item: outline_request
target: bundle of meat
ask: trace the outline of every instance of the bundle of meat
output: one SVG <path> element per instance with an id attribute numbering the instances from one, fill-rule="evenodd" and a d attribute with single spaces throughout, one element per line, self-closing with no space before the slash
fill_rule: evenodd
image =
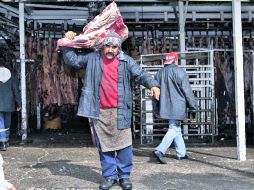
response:
<path id="1" fill-rule="evenodd" d="M 147 29 L 146 33 L 146 37 L 143 31 L 143 33 L 142 46 L 140 54 L 144 55 L 151 54 L 155 54 L 166 53 L 167 51 L 167 45 L 170 46 L 170 42 L 169 40 L 167 44 L 167 36 L 163 34 L 163 35 L 159 37 L 157 34 L 158 30 L 155 29 L 151 30 Z M 161 63 L 161 59 L 158 58 L 157 60 L 151 57 L 151 59 L 152 60 L 143 62 L 143 64 L 148 65 L 160 65 Z"/>
<path id="2" fill-rule="evenodd" d="M 48 41 L 44 41 L 42 71 L 42 81 L 40 81 L 41 85 L 38 84 L 37 87 L 41 88 L 42 94 L 38 94 L 38 96 L 43 95 L 43 105 L 46 106 L 52 104 L 56 104 L 60 106 L 64 104 L 76 104 L 76 101 L 78 88 L 77 74 L 68 66 L 63 64 L 63 60 L 60 59 L 60 57 L 55 50 L 55 43 L 50 37 Z"/>
<path id="3" fill-rule="evenodd" d="M 123 41 L 128 37 L 128 29 L 126 25 L 124 24 L 123 19 L 117 6 L 115 2 L 110 3 L 105 9 L 83 28 L 83 33 L 77 36 L 72 40 L 67 39 L 63 38 L 64 39 L 59 39 L 57 43 L 57 50 L 59 50 L 60 46 L 63 46 L 77 48 L 92 48 L 96 49 L 100 48 L 105 38 L 107 33 L 115 32 L 119 34 Z"/>
<path id="4" fill-rule="evenodd" d="M 234 61 L 234 51 L 228 51 L 225 49 L 233 49 L 233 42 L 232 38 L 225 37 L 221 36 L 222 37 L 217 37 L 213 38 L 213 46 L 216 50 L 215 51 L 214 62 L 216 69 L 216 74 L 215 78 L 216 82 L 216 96 L 218 104 L 218 116 L 219 122 L 221 121 L 225 123 L 230 123 L 235 122 L 235 79 L 234 74 L 235 76 Z M 245 107 L 246 112 L 252 109 L 253 104 L 251 99 L 247 97 L 252 97 L 253 85 L 253 53 L 250 51 L 244 51 L 243 54 L 244 83 Z M 248 49 L 252 48 L 252 40 L 246 42 L 249 42 L 244 44 L 244 49 Z M 231 116 L 229 120 L 229 115 Z"/>
<path id="5" fill-rule="evenodd" d="M 142 32 L 142 37 L 141 39 L 135 36 L 135 26 L 133 29 L 133 36 L 126 41 L 128 42 L 124 45 L 127 45 L 127 49 L 124 51 L 131 55 L 131 57 L 135 59 L 136 60 L 140 59 L 140 55 L 157 54 L 164 54 L 168 52 L 177 51 L 178 51 L 178 37 L 174 36 L 170 33 L 164 31 L 160 31 L 158 25 L 154 24 L 155 25 L 144 25 L 144 28 L 146 28 L 146 32 L 144 29 Z M 149 59 L 148 55 L 145 59 L 145 62 L 143 59 L 143 64 L 148 65 L 160 65 L 162 64 L 162 60 L 158 55 L 156 58 L 151 56 Z M 159 34 L 162 32 L 162 35 Z"/>
<path id="6" fill-rule="evenodd" d="M 28 64 L 27 67 L 27 83 L 27 97 L 28 101 L 31 106 L 31 112 L 33 115 L 33 108 L 39 103 L 41 103 L 43 108 L 44 108 L 50 105 L 62 106 L 65 105 L 76 105 L 78 97 L 78 76 L 74 69 L 64 64 L 63 65 L 63 60 L 60 56 L 55 50 L 56 46 L 56 41 L 51 38 L 41 40 L 38 36 L 36 37 L 28 37 L 27 40 L 26 57 L 27 57 L 36 61 L 32 64 Z"/>

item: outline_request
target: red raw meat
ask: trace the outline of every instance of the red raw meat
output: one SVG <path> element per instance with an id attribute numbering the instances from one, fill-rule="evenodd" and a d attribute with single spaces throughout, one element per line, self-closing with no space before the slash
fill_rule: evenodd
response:
<path id="1" fill-rule="evenodd" d="M 57 45 L 57 50 L 59 50 L 59 47 L 62 46 L 77 48 L 92 48 L 96 49 L 100 48 L 105 38 L 107 33 L 116 32 L 124 41 L 128 36 L 128 29 L 126 25 L 124 24 L 123 19 L 117 6 L 115 2 L 110 3 L 105 9 L 83 28 L 83 33 L 77 36 L 72 40 L 71 40 L 64 38 L 58 40 Z"/>

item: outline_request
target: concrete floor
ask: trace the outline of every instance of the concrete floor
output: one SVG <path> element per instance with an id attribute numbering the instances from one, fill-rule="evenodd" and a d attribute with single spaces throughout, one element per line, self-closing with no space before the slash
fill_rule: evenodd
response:
<path id="1" fill-rule="evenodd" d="M 17 140 L 11 140 L 11 145 L 6 152 L 1 152 L 5 161 L 4 168 L 6 177 L 9 181 L 17 186 L 19 190 L 66 190 L 97 189 L 102 179 L 101 174 L 100 164 L 96 148 L 92 144 L 89 134 L 84 134 L 76 133 L 67 135 L 60 133 L 46 133 L 29 136 L 34 142 L 24 145 L 20 145 Z M 167 154 L 166 160 L 169 164 L 163 165 L 157 164 L 151 154 L 155 145 L 143 146 L 139 145 L 139 141 L 134 143 L 134 163 L 132 175 L 133 189 L 143 189 L 147 190 L 158 189 L 203 189 L 201 190 L 222 189 L 254 189 L 254 147 L 247 147 L 247 161 L 237 161 L 236 146 L 225 141 L 223 145 L 209 146 L 187 146 L 188 154 L 191 159 L 179 161 L 173 158 L 175 154 L 174 149 Z M 118 186 L 113 186 L 113 190 L 122 189 Z"/>

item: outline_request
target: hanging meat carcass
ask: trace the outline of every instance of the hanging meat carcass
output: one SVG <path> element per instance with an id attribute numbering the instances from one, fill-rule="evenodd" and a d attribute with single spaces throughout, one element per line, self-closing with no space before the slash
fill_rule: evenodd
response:
<path id="1" fill-rule="evenodd" d="M 175 51 L 174 50 L 174 42 L 171 36 L 169 39 L 169 52 Z"/>
<path id="2" fill-rule="evenodd" d="M 27 57 L 31 58 L 32 50 L 33 41 L 33 37 L 31 36 L 27 38 L 27 42 L 26 45 L 27 43 L 26 53 L 26 57 Z"/>
<path id="3" fill-rule="evenodd" d="M 161 53 L 167 53 L 166 42 L 166 35 L 165 37 L 163 32 L 163 37 L 161 38 L 161 42 L 162 46 Z"/>
<path id="4" fill-rule="evenodd" d="M 227 92 L 229 93 L 229 97 L 234 97 L 234 73 L 233 66 L 232 55 L 226 54 L 225 59 L 223 63 L 220 67 L 225 81 Z"/>
<path id="5" fill-rule="evenodd" d="M 42 62 L 43 68 L 43 79 L 42 84 L 43 100 L 43 104 L 46 105 L 46 106 L 51 104 L 51 97 L 54 96 L 52 86 L 53 88 L 52 81 L 51 72 L 51 68 L 49 60 L 48 44 L 47 43 L 45 39 L 43 47 L 43 64 Z"/>
<path id="6" fill-rule="evenodd" d="M 34 60 L 37 60 L 37 40 L 38 36 L 37 35 L 34 39 L 33 37 L 32 48 L 31 53 L 31 57 L 30 58 Z"/>
<path id="7" fill-rule="evenodd" d="M 42 47 L 41 42 L 39 35 L 38 33 L 37 40 L 37 44 L 36 44 L 37 46 L 36 50 L 37 48 L 37 57 L 40 58 L 41 58 L 43 54 L 42 53 L 42 49 L 41 45 Z"/>
<path id="8" fill-rule="evenodd" d="M 159 54 L 160 52 L 159 53 L 158 40 L 156 30 L 154 29 L 153 33 L 152 31 L 153 45 L 153 53 L 155 54 Z"/>
<path id="9" fill-rule="evenodd" d="M 243 61 L 244 75 L 244 85 L 245 91 L 248 91 L 252 89 L 253 74 L 253 70 L 252 57 L 253 56 L 251 52 L 245 52 L 243 55 L 243 59 L 244 63 Z"/>
<path id="10" fill-rule="evenodd" d="M 123 19 L 117 6 L 115 2 L 110 3 L 105 9 L 83 28 L 83 33 L 77 36 L 72 40 L 67 39 L 63 38 L 64 39 L 59 39 L 57 43 L 57 48 L 58 50 L 60 46 L 64 46 L 76 48 L 93 48 L 98 49 L 102 44 L 105 38 L 107 33 L 114 32 L 118 33 L 120 37 L 124 40 L 128 37 L 128 29 L 126 25 L 124 24 Z"/>
<path id="11" fill-rule="evenodd" d="M 131 47 L 130 54 L 133 59 L 137 60 L 138 58 L 138 53 L 136 49 L 136 47 L 135 36 L 134 36 L 132 37 L 131 38 Z"/>
<path id="12" fill-rule="evenodd" d="M 52 39 L 50 36 L 48 39 L 48 53 L 49 63 L 51 63 L 52 59 L 52 52 L 53 54 L 52 50 L 53 52 L 53 46 L 52 42 L 53 44 Z"/>
<path id="13" fill-rule="evenodd" d="M 142 48 L 142 54 L 145 54 L 143 55 L 148 54 L 149 51 L 147 45 L 147 39 L 143 39 Z"/>
<path id="14" fill-rule="evenodd" d="M 52 89 L 54 90 L 52 103 L 54 103 L 60 106 L 63 104 L 61 92 L 60 88 L 61 88 L 59 80 L 59 62 L 60 61 L 58 53 L 55 51 L 52 50 L 57 46 L 52 46 L 55 47 L 51 50 L 54 52 L 50 52 L 48 53 L 52 53 L 51 60 L 51 64 L 52 80 L 54 88 Z M 53 41 L 52 43 L 54 43 Z"/>

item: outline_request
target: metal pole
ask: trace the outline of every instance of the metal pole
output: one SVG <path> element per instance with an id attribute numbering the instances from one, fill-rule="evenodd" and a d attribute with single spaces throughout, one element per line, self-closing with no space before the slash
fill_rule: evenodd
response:
<path id="1" fill-rule="evenodd" d="M 185 52 L 185 25 L 184 10 L 184 6 L 183 1 L 179 1 L 178 4 L 179 20 L 179 36 L 180 48 L 180 52 Z M 181 59 L 180 61 L 181 65 L 186 65 L 186 61 L 185 59 Z M 186 54 L 181 54 L 181 56 L 183 56 Z"/>
<path id="2" fill-rule="evenodd" d="M 41 107 L 40 102 L 38 105 L 37 103 L 36 109 L 37 121 L 37 125 L 36 126 L 37 130 L 40 130 L 41 128 Z"/>
<path id="3" fill-rule="evenodd" d="M 179 43 L 180 47 L 179 48 L 180 52 L 185 52 L 185 23 L 184 4 L 182 0 L 180 0 L 178 3 L 179 23 L 178 21 L 179 25 Z M 188 135 L 188 125 L 183 125 L 183 132 L 185 136 L 184 139 L 188 139 L 190 137 L 186 136 Z M 186 60 L 184 59 L 179 59 L 179 63 L 182 65 L 186 65 Z M 180 58 L 183 57 L 185 57 L 185 55 L 186 54 L 182 53 L 180 54 Z M 186 11 L 187 13 L 187 8 Z"/>
<path id="4" fill-rule="evenodd" d="M 209 50 L 209 65 L 210 65 L 212 69 L 211 70 L 211 80 L 212 92 L 211 97 L 212 95 L 212 101 L 210 109 L 212 110 L 211 114 L 212 128 L 212 144 L 214 144 L 214 138 L 216 134 L 217 136 L 218 130 L 218 126 L 216 120 L 216 113 L 215 106 L 216 108 L 215 103 L 215 73 L 214 75 L 215 70 L 213 69 L 215 69 L 214 64 L 214 50 Z"/>
<path id="5" fill-rule="evenodd" d="M 25 36 L 24 17 L 24 3 L 19 3 L 19 27 L 20 45 L 20 55 L 21 73 L 21 96 L 22 102 L 21 121 L 22 137 L 22 141 L 25 141 L 27 138 L 27 121 L 26 102 L 26 80 L 25 75 L 26 71 L 25 64 Z"/>
<path id="6" fill-rule="evenodd" d="M 246 148 L 245 127 L 245 115 L 244 94 L 244 87 L 243 66 L 243 52 L 242 35 L 241 14 L 241 1 L 239 0 L 233 0 L 232 3 L 233 25 L 233 33 L 234 53 L 234 57 L 235 79 L 235 95 L 236 115 L 237 137 L 237 159 L 242 161 L 246 160 Z"/>
<path id="7" fill-rule="evenodd" d="M 154 123 L 153 122 L 152 104 L 152 100 L 145 100 L 145 110 L 143 111 L 147 113 L 145 115 L 146 119 L 146 123 Z M 146 124 L 146 135 L 150 135 L 152 136 L 147 136 L 146 139 L 146 143 L 148 144 L 152 144 L 153 142 L 153 125 L 148 125 Z M 144 98 L 146 99 L 149 95 L 145 93 L 145 97 Z M 144 89 L 146 93 L 146 91 L 148 90 Z"/>
<path id="8" fill-rule="evenodd" d="M 253 77 L 252 82 L 252 114 L 254 115 L 254 51 L 251 51 L 252 61 L 252 67 L 253 67 L 252 71 L 253 73 L 252 72 Z M 252 120 L 251 122 L 252 124 L 252 132 L 253 130 L 252 136 L 253 141 L 254 139 L 254 125 L 253 127 L 254 121 L 254 116 Z"/>

